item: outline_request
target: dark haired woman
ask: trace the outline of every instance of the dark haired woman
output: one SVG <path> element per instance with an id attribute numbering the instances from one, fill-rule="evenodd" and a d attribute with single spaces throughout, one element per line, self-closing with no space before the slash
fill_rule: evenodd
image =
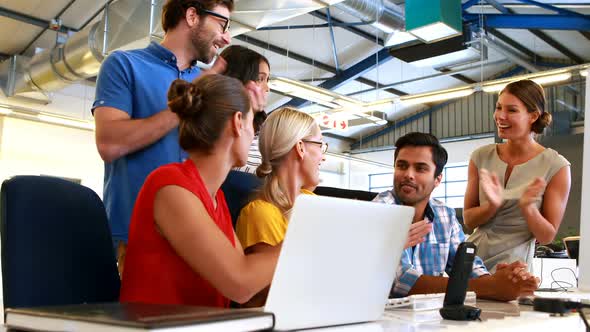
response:
<path id="1" fill-rule="evenodd" d="M 143 185 L 135 205 L 130 227 L 129 242 L 120 298 L 121 302 L 133 302 L 179 304 L 228 307 L 230 300 L 243 303 L 270 283 L 280 248 L 268 252 L 244 256 L 242 248 L 234 233 L 224 195 L 219 188 L 231 169 L 245 164 L 249 147 L 254 136 L 253 115 L 246 90 L 238 80 L 223 75 L 206 75 L 191 83 L 180 80 L 174 81 L 168 93 L 169 107 L 180 118 L 179 139 L 181 147 L 188 152 L 189 157 L 185 162 L 165 165 L 152 172 Z"/>
<path id="2" fill-rule="evenodd" d="M 259 90 L 259 109 L 254 109 L 254 128 L 256 133 L 258 133 L 267 116 L 263 108 L 266 104 L 269 91 L 270 65 L 266 57 L 255 51 L 239 45 L 231 45 L 224 49 L 220 55 L 227 63 L 225 75 L 239 79 L 249 90 Z M 261 156 L 258 145 L 258 137 L 256 136 L 251 146 L 246 165 L 236 170 L 254 174 L 261 161 Z"/>
<path id="3" fill-rule="evenodd" d="M 551 242 L 556 235 L 563 217 L 569 194 L 571 180 L 569 162 L 555 151 L 544 147 L 535 141 L 535 134 L 540 134 L 551 123 L 551 115 L 545 111 L 545 100 L 543 88 L 532 80 L 520 80 L 507 85 L 499 95 L 494 115 L 499 137 L 503 139 L 505 143 L 488 145 L 478 149 L 472 153 L 469 166 L 464 215 L 465 224 L 475 232 L 467 239 L 478 246 L 478 255 L 483 259 L 488 270 L 494 271 L 498 263 L 507 263 L 519 260 L 531 265 L 533 256 L 535 239 L 543 244 Z"/>

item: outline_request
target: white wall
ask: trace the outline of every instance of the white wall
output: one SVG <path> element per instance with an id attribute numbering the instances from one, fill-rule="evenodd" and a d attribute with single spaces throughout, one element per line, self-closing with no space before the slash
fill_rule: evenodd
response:
<path id="1" fill-rule="evenodd" d="M 32 121 L 0 116 L 2 120 L 0 143 L 0 181 L 15 175 L 47 175 L 80 179 L 82 184 L 94 190 L 102 198 L 103 171 L 103 163 L 96 149 L 93 131 L 72 128 Z"/>
<path id="2" fill-rule="evenodd" d="M 489 137 L 491 138 L 486 138 L 471 140 L 452 142 L 447 142 L 442 144 L 448 152 L 449 158 L 447 164 L 450 165 L 458 163 L 468 162 L 473 151 L 481 146 L 494 143 L 493 137 Z"/>

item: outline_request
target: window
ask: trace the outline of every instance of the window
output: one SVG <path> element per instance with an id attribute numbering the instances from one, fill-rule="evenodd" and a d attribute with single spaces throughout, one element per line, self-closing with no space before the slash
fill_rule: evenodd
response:
<path id="1" fill-rule="evenodd" d="M 467 185 L 468 167 L 468 163 L 458 163 L 460 164 L 448 165 L 443 170 L 443 177 L 441 183 L 433 192 L 432 197 L 440 200 L 452 208 L 463 208 L 464 204 L 464 197 Z"/>

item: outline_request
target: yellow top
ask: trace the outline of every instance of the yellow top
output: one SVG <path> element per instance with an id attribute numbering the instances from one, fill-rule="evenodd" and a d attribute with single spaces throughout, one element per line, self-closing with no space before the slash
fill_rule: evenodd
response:
<path id="1" fill-rule="evenodd" d="M 274 246 L 282 242 L 286 232 L 288 222 L 281 212 L 278 207 L 266 201 L 257 199 L 247 204 L 241 211 L 236 226 L 236 234 L 243 248 L 245 249 L 259 243 L 263 243 Z M 312 191 L 301 189 L 301 194 L 315 195 Z"/>

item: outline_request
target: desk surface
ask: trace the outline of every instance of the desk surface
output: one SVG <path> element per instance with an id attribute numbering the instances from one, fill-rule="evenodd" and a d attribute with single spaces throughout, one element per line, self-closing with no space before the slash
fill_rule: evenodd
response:
<path id="1" fill-rule="evenodd" d="M 578 314 L 571 314 L 564 316 L 552 316 L 546 313 L 536 312 L 532 310 L 532 306 L 519 305 L 515 302 L 506 303 L 478 300 L 476 306 L 482 309 L 481 321 L 471 321 L 467 322 L 444 320 L 433 315 L 433 319 L 420 321 L 411 321 L 406 319 L 392 318 L 379 322 L 384 331 L 468 331 L 472 332 L 491 331 L 506 331 L 510 330 L 531 331 L 550 331 L 554 332 L 561 331 L 585 331 L 585 326 Z"/>
<path id="2" fill-rule="evenodd" d="M 553 332 L 585 332 L 585 325 L 577 313 L 564 316 L 555 316 L 545 313 L 532 311 L 532 306 L 520 305 L 514 301 L 508 303 L 482 300 L 478 300 L 476 306 L 482 309 L 481 321 L 471 321 L 467 322 L 444 320 L 440 317 L 437 310 L 415 312 L 416 317 L 410 317 L 411 313 L 405 311 L 405 314 L 391 315 L 389 311 L 385 313 L 382 320 L 375 322 L 311 329 L 304 331 L 333 332 L 341 331 L 348 332 L 415 332 L 425 331 L 432 332 L 441 331 L 450 332 L 459 331 L 474 332 L 497 331 L 542 332 L 546 331 Z M 549 297 L 551 296 L 566 297 L 573 299 L 588 299 L 590 294 L 585 293 L 570 293 L 566 294 L 548 293 L 541 293 L 537 295 Z M 13 331 L 7 330 L 4 325 L 0 323 L 0 332 Z"/>
<path id="3" fill-rule="evenodd" d="M 539 332 L 543 331 L 558 332 L 566 332 L 585 331 L 584 323 L 577 313 L 564 316 L 552 316 L 546 313 L 532 311 L 532 306 L 519 305 L 514 301 L 509 303 L 478 300 L 476 306 L 482 309 L 481 321 L 471 321 L 467 322 L 444 320 L 438 315 L 438 311 L 424 312 L 410 321 L 409 313 L 404 319 L 399 315 L 395 317 L 386 313 L 381 321 L 369 323 L 349 325 L 317 329 L 312 331 L 330 332 L 334 331 L 353 332 L 395 332 L 443 331 L 447 332 L 460 331 L 476 332 L 493 331 L 517 331 L 526 332 L 530 331 Z"/>

